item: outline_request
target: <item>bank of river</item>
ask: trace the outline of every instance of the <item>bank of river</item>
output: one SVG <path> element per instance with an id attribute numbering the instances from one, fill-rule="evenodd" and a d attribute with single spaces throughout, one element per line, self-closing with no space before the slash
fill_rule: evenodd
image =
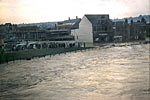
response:
<path id="1" fill-rule="evenodd" d="M 40 49 L 29 49 L 17 51 L 7 52 L 2 53 L 4 54 L 0 54 L 0 63 L 5 63 L 10 61 L 21 60 L 29 60 L 35 57 L 45 57 L 47 55 L 52 55 L 64 53 L 69 52 L 75 51 L 89 49 L 93 47 L 74 47 L 72 48 L 56 48 Z"/>
<path id="2" fill-rule="evenodd" d="M 101 43 L 93 44 L 96 46 L 90 47 L 80 47 L 64 48 L 55 48 L 39 49 L 27 49 L 18 51 L 6 52 L 1 52 L 1 49 L 0 52 L 0 64 L 8 62 L 7 63 L 10 61 L 21 60 L 31 60 L 32 58 L 39 57 L 45 57 L 47 55 L 54 55 L 63 53 L 76 51 L 80 50 L 84 50 L 97 47 L 103 47 L 107 48 L 116 47 L 128 46 L 135 45 L 143 44 L 145 42 L 131 42 L 129 43 L 115 43 L 117 44 L 112 43 L 108 43 L 104 44 L 105 43 Z"/>

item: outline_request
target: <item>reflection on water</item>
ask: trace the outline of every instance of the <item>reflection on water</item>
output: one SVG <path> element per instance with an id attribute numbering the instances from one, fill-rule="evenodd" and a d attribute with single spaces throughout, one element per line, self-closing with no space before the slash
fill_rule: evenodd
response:
<path id="1" fill-rule="evenodd" d="M 122 47 L 102 48 L 98 48 L 91 50 L 87 50 L 84 52 L 75 52 L 53 56 L 48 56 L 44 58 L 36 58 L 29 61 L 19 61 L 11 62 L 7 64 L 0 65 L 0 100 L 150 100 L 150 92 L 146 91 L 149 87 L 149 44 L 144 44 L 142 45 L 137 45 Z"/>

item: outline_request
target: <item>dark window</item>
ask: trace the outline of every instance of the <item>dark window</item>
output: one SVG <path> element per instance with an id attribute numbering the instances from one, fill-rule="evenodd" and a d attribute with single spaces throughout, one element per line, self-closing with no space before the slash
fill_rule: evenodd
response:
<path id="1" fill-rule="evenodd" d="M 105 31 L 107 31 L 107 27 L 105 27 Z"/>
<path id="2" fill-rule="evenodd" d="M 103 19 L 106 17 L 104 16 L 100 17 Z"/>
<path id="3" fill-rule="evenodd" d="M 96 26 L 93 26 L 93 31 L 96 31 Z"/>
<path id="4" fill-rule="evenodd" d="M 98 20 L 98 24 L 102 23 L 101 22 L 101 20 Z"/>

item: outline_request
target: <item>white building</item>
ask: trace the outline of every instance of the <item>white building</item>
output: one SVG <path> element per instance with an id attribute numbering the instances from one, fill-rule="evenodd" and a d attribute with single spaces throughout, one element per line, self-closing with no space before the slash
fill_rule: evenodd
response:
<path id="1" fill-rule="evenodd" d="M 71 32 L 73 36 L 74 34 L 75 38 L 75 41 L 78 42 L 85 42 L 87 44 L 92 44 L 96 42 L 108 42 L 110 38 L 111 35 L 110 35 L 112 32 L 112 23 L 110 19 L 109 20 L 109 15 L 105 14 L 107 15 L 93 15 L 89 14 L 91 15 L 84 15 L 82 19 L 79 24 L 79 29 L 75 29 L 71 31 L 73 32 Z"/>

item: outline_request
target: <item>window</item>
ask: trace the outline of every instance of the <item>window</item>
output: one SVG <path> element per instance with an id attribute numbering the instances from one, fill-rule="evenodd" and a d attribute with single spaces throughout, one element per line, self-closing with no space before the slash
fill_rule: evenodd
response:
<path id="1" fill-rule="evenodd" d="M 104 17 L 106 16 L 101 16 L 102 19 L 106 18 Z"/>
<path id="2" fill-rule="evenodd" d="M 98 24 L 102 23 L 101 22 L 101 20 L 98 20 Z"/>
<path id="3" fill-rule="evenodd" d="M 107 27 L 105 27 L 105 31 L 107 31 Z"/>
<path id="4" fill-rule="evenodd" d="M 96 26 L 93 26 L 93 31 L 96 31 Z"/>

